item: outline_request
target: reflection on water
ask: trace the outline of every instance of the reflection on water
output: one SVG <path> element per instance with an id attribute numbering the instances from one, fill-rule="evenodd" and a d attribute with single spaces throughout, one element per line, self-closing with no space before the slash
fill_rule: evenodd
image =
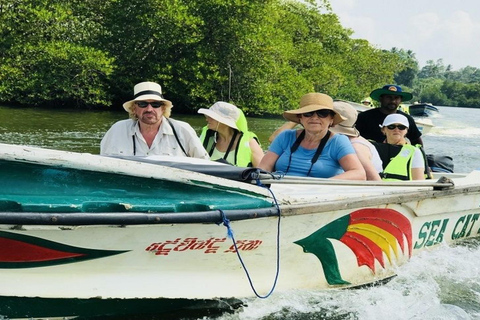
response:
<path id="1" fill-rule="evenodd" d="M 312 291 L 291 292 L 287 294 L 273 294 L 269 299 L 250 299 L 244 308 L 232 314 L 223 315 L 220 320 L 287 319 L 369 320 L 380 319 L 396 320 L 411 319 L 427 320 L 450 319 L 480 319 L 480 241 L 476 239 L 460 246 L 444 247 L 412 258 L 411 262 L 399 268 L 397 277 L 384 286 L 355 290 Z M 0 107 L 0 141 L 4 143 L 21 144 L 81 152 L 98 153 L 100 140 L 111 125 L 116 121 L 127 118 L 126 112 L 90 111 L 53 111 L 38 109 Z M 456 172 L 465 172 L 480 167 L 480 110 L 459 108 L 441 107 L 439 115 L 432 118 L 435 127 L 423 139 L 428 153 L 447 155 L 453 156 Z M 285 121 L 280 118 L 249 118 L 249 126 L 259 137 L 264 149 L 268 147 L 268 136 Z M 173 118 L 189 122 L 198 133 L 205 122 L 204 117 L 199 115 L 187 116 L 174 114 Z"/>
<path id="2" fill-rule="evenodd" d="M 120 119 L 120 114 L 109 112 L 77 111 L 55 110 L 56 111 L 33 108 L 16 108 L 0 107 L 0 140 L 5 143 L 20 144 L 30 145 L 70 151 L 95 153 L 99 153 L 99 142 L 112 123 Z"/>
<path id="3" fill-rule="evenodd" d="M 431 119 L 435 126 L 428 135 L 423 138 L 425 144 L 426 152 L 436 154 L 448 155 L 454 158 L 455 172 L 468 172 L 474 169 L 480 168 L 480 154 L 478 151 L 480 147 L 480 109 L 443 107 L 439 107 L 440 112 L 433 117 Z"/>

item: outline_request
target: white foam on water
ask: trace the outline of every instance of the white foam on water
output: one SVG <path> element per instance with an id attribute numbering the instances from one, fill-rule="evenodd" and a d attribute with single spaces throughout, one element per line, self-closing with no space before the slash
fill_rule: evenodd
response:
<path id="1" fill-rule="evenodd" d="M 451 127 L 435 127 L 431 129 L 430 133 L 427 134 L 429 135 L 436 136 L 459 137 L 473 138 L 474 137 L 480 137 L 480 128 L 478 127 L 453 127 L 449 126 Z"/>
<path id="2" fill-rule="evenodd" d="M 451 246 L 443 245 L 433 250 L 425 251 L 419 255 L 412 258 L 410 262 L 398 269 L 398 276 L 385 285 L 365 289 L 351 290 L 297 291 L 281 294 L 274 294 L 266 299 L 254 299 L 247 301 L 248 305 L 235 313 L 221 316 L 221 320 L 285 319 L 304 320 L 308 319 L 383 320 L 402 320 L 406 319 L 417 320 L 469 320 L 480 319 L 480 238 L 468 244 L 463 244 L 459 246 Z"/>

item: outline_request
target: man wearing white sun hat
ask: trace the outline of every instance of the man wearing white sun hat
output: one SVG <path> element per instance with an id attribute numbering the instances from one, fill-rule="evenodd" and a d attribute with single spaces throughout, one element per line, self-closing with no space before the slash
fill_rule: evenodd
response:
<path id="1" fill-rule="evenodd" d="M 101 141 L 100 154 L 111 156 L 147 156 L 156 155 L 183 156 L 208 159 L 208 155 L 192 127 L 186 122 L 175 120 L 170 118 L 172 103 L 164 98 L 159 84 L 152 82 L 142 82 L 135 85 L 133 100 L 128 101 L 123 104 L 124 109 L 129 113 L 130 119 L 118 121 L 109 129 Z"/>

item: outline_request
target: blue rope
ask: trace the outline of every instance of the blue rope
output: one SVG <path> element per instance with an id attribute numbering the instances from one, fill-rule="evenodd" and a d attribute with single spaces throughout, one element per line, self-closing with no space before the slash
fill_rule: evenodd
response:
<path id="1" fill-rule="evenodd" d="M 273 292 L 276 286 L 278 280 L 280 265 L 280 222 L 281 214 L 279 205 L 275 196 L 271 190 L 264 185 L 257 178 L 257 185 L 267 188 L 270 192 L 274 200 L 276 206 L 278 210 L 277 237 L 276 241 L 277 247 L 276 268 L 276 272 L 274 282 L 271 289 L 267 294 L 263 296 L 257 293 L 247 268 L 245 265 L 237 247 L 235 239 L 230 224 L 230 220 L 226 216 L 224 212 L 220 208 L 219 210 L 221 214 L 223 224 L 227 229 L 227 236 L 232 239 L 233 244 L 238 258 L 245 272 L 250 285 L 253 291 L 258 298 L 264 299 L 269 297 Z"/>

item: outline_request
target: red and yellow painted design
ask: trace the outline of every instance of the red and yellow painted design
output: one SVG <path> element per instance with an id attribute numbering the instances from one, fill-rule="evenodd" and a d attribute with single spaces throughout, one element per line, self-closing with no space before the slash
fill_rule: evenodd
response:
<path id="1" fill-rule="evenodd" d="M 303 248 L 304 252 L 315 254 L 322 264 L 327 282 L 331 285 L 350 284 L 341 277 L 338 265 L 338 261 L 334 247 L 329 239 L 337 239 L 352 250 L 357 259 L 358 266 L 367 266 L 375 274 L 375 261 L 379 261 L 380 266 L 385 267 L 384 254 L 391 263 L 394 257 L 398 258 L 399 254 L 411 256 L 412 252 L 412 229 L 410 221 L 397 211 L 390 209 L 378 209 L 371 208 L 358 210 L 333 221 L 305 238 L 294 242 Z"/>

